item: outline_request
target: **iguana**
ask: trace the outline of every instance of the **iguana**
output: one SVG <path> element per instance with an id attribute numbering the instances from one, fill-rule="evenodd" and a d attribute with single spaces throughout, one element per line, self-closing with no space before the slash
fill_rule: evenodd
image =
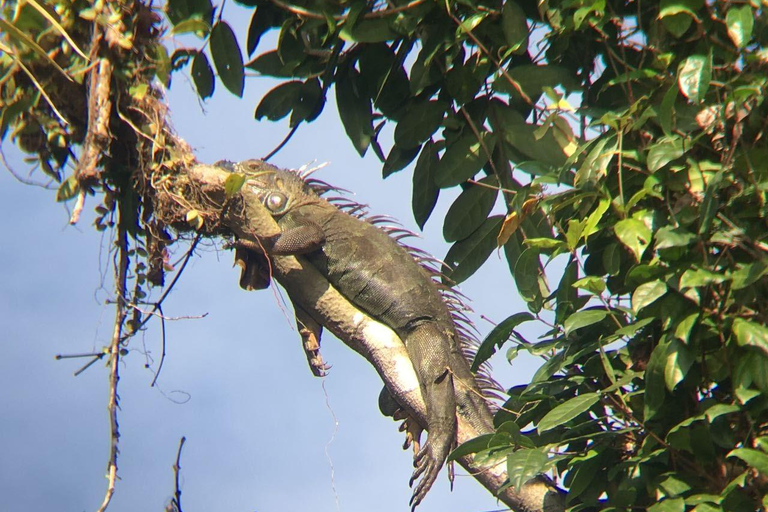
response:
<path id="1" fill-rule="evenodd" d="M 395 239 L 406 233 L 380 229 L 384 217 L 365 217 L 362 206 L 341 198 L 325 199 L 321 196 L 334 189 L 323 182 L 303 178 L 298 172 L 282 170 L 258 160 L 247 160 L 239 163 L 217 162 L 217 166 L 243 175 L 246 179 L 243 187 L 249 187 L 275 219 L 282 232 L 274 238 L 259 241 L 259 245 L 239 244 L 236 259 L 243 269 L 240 284 L 247 289 L 261 289 L 269 284 L 268 257 L 280 255 L 300 255 L 313 266 L 348 300 L 369 315 L 392 329 L 403 341 L 417 375 L 427 409 L 426 428 L 429 437 L 423 447 L 419 447 L 419 428 L 399 410 L 386 390 L 379 399 L 383 413 L 405 420 L 409 435 L 405 446 L 412 440 L 415 448 L 414 471 L 409 484 L 420 478 L 409 503 L 414 509 L 429 491 L 455 442 L 457 412 L 480 432 L 493 432 L 492 415 L 484 397 L 494 395 L 498 387 L 487 374 L 472 375 L 467 360 L 471 355 L 473 337 L 463 322 L 463 303 L 438 281 L 439 273 L 425 254 L 402 245 Z M 327 369 L 319 354 L 320 326 L 309 312 L 293 303 L 311 368 L 316 375 L 323 375 Z"/>

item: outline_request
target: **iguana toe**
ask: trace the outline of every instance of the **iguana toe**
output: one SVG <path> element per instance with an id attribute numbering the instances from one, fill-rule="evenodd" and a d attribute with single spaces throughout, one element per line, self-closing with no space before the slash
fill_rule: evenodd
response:
<path id="1" fill-rule="evenodd" d="M 430 489 L 436 479 L 443 464 L 447 456 L 447 450 L 434 450 L 429 438 L 426 444 L 419 452 L 414 459 L 415 469 L 408 484 L 412 486 L 417 479 L 421 478 L 414 490 L 411 498 L 409 502 L 413 511 L 419 505 Z"/>

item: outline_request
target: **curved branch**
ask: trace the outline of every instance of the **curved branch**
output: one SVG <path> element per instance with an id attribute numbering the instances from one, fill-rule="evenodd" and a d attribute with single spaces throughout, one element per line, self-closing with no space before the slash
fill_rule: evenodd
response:
<path id="1" fill-rule="evenodd" d="M 305 311 L 312 311 L 318 321 L 341 340 L 369 361 L 398 400 L 418 422 L 426 425 L 426 407 L 420 392 L 418 380 L 403 342 L 389 327 L 376 321 L 355 307 L 332 286 L 316 269 L 299 258 L 288 256 L 275 256 L 273 260 L 273 276 Z M 505 465 L 489 466 L 477 463 L 471 454 L 460 458 L 459 463 L 483 485 L 514 511 L 564 511 L 562 496 L 542 479 L 534 479 L 526 483 L 519 491 L 509 487 L 500 491 L 508 480 Z M 251 191 L 245 186 L 240 192 L 243 202 L 240 211 L 230 207 L 223 221 L 238 237 L 257 243 L 259 238 L 268 238 L 280 232 L 273 219 Z M 189 170 L 189 178 L 217 204 L 225 205 L 224 183 L 229 173 L 220 168 L 207 165 L 196 165 Z M 480 432 L 459 416 L 457 440 L 461 443 L 490 432 Z"/>

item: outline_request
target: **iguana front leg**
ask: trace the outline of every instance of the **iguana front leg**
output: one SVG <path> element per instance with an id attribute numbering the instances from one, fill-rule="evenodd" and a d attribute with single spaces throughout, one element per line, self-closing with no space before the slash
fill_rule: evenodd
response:
<path id="1" fill-rule="evenodd" d="M 326 376 L 330 366 L 325 363 L 320 353 L 320 342 L 322 331 L 322 326 L 318 323 L 301 307 L 294 303 L 294 308 L 296 319 L 297 327 L 302 340 L 302 345 L 312 372 L 314 376 L 322 377 Z"/>

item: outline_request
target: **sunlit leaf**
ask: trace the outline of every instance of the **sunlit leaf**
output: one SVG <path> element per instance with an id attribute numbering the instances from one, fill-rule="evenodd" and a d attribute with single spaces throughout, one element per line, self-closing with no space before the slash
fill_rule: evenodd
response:
<path id="1" fill-rule="evenodd" d="M 728 10 L 726 17 L 726 23 L 728 34 L 736 47 L 741 48 L 745 47 L 751 38 L 755 19 L 755 14 L 748 3 L 743 5 L 731 5 Z"/>
<path id="2" fill-rule="evenodd" d="M 632 294 L 632 304 L 633 310 L 637 313 L 667 293 L 667 286 L 663 281 L 657 280 L 639 285 Z"/>
<path id="3" fill-rule="evenodd" d="M 601 321 L 608 316 L 608 312 L 604 309 L 591 309 L 587 310 L 578 311 L 570 315 L 564 322 L 563 326 L 567 335 L 578 329 L 592 325 Z"/>
<path id="4" fill-rule="evenodd" d="M 768 355 L 768 328 L 761 324 L 740 318 L 735 318 L 732 329 L 739 346 L 751 346 L 759 349 Z"/>
<path id="5" fill-rule="evenodd" d="M 507 470 L 510 480 L 511 485 L 516 489 L 521 489 L 526 482 L 533 477 L 543 472 L 548 462 L 548 458 L 544 449 L 526 449 L 522 448 L 507 456 Z"/>
<path id="6" fill-rule="evenodd" d="M 695 103 L 700 103 L 704 98 L 709 87 L 712 73 L 712 66 L 711 57 L 700 55 L 692 55 L 683 60 L 678 69 L 678 82 L 680 90 L 686 97 Z"/>
<path id="7" fill-rule="evenodd" d="M 600 400 L 600 394 L 596 392 L 582 394 L 570 399 L 551 410 L 541 419 L 537 426 L 538 431 L 542 433 L 555 427 L 563 425 L 588 410 Z"/>
<path id="8" fill-rule="evenodd" d="M 768 454 L 761 451 L 748 448 L 738 448 L 731 451 L 728 455 L 728 457 L 736 457 L 742 460 L 755 469 L 764 475 L 768 475 Z"/>
<path id="9" fill-rule="evenodd" d="M 225 194 L 227 198 L 231 198 L 240 191 L 242 187 L 245 182 L 245 176 L 241 174 L 235 173 L 230 173 L 227 177 L 224 184 Z"/>
<path id="10" fill-rule="evenodd" d="M 665 374 L 665 383 L 668 390 L 673 391 L 677 385 L 682 381 L 695 361 L 695 357 L 687 346 L 676 339 L 671 341 L 667 351 L 667 358 L 664 372 Z"/>
<path id="11" fill-rule="evenodd" d="M 615 224 L 614 229 L 616 236 L 625 246 L 631 250 L 638 262 L 640 261 L 645 250 L 649 245 L 652 238 L 651 230 L 641 221 L 637 219 L 632 218 L 630 219 L 623 219 Z"/>
<path id="12" fill-rule="evenodd" d="M 69 200 L 75 197 L 79 193 L 80 189 L 76 176 L 73 174 L 61 183 L 57 191 L 56 196 L 56 201 L 60 202 L 64 202 Z"/>

